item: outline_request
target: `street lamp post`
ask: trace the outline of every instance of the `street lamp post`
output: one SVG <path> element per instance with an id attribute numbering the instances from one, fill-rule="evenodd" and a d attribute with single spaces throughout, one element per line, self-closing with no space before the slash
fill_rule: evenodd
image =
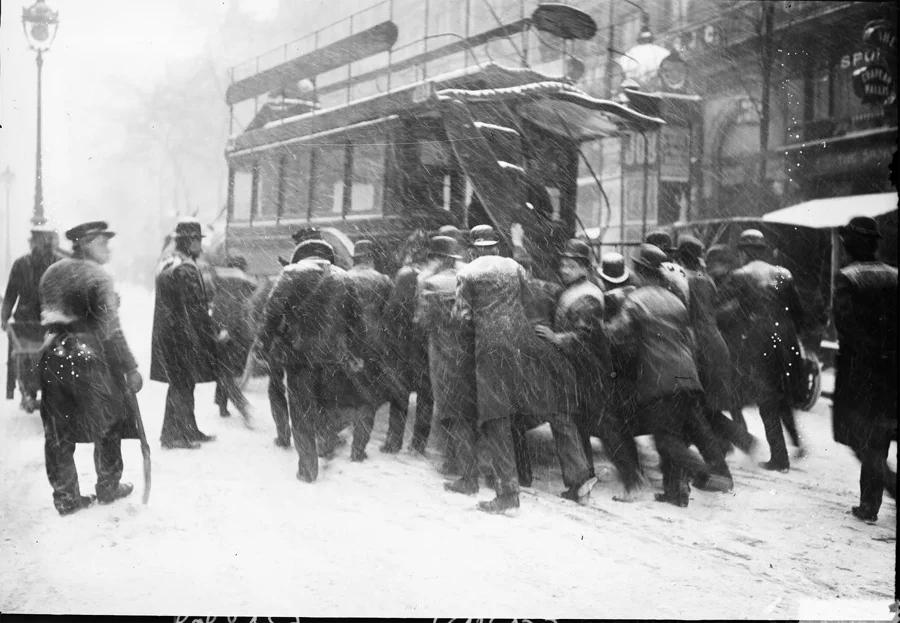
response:
<path id="1" fill-rule="evenodd" d="M 0 180 L 4 183 L 6 190 L 6 200 L 5 205 L 6 215 L 6 243 L 5 262 L 4 266 L 7 272 L 11 269 L 12 264 L 11 251 L 11 212 L 10 195 L 12 183 L 16 177 L 8 165 L 0 175 Z"/>
<path id="2" fill-rule="evenodd" d="M 43 54 L 48 51 L 55 38 L 58 27 L 58 11 L 54 11 L 47 6 L 44 0 L 36 0 L 35 4 L 23 10 L 22 19 L 23 29 L 30 48 L 36 52 L 37 74 L 36 173 L 35 182 L 35 192 L 32 222 L 36 225 L 43 225 L 46 221 L 44 215 L 42 174 L 42 147 L 41 143 L 42 129 L 42 76 Z"/>

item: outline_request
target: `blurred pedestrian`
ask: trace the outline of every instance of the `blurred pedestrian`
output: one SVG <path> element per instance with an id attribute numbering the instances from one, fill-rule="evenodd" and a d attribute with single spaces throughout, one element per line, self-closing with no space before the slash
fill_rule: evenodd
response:
<path id="1" fill-rule="evenodd" d="M 67 231 L 66 235 L 73 243 L 72 257 L 56 263 L 48 269 L 40 284 L 43 328 L 47 333 L 40 366 L 42 396 L 41 413 L 45 436 L 44 450 L 47 475 L 53 490 L 54 506 L 61 515 L 67 515 L 90 506 L 96 499 L 104 505 L 131 494 L 134 485 L 120 481 L 123 471 L 121 438 L 139 438 L 136 406 L 124 392 L 139 392 L 144 382 L 122 332 L 118 315 L 118 298 L 111 279 L 101 266 L 109 260 L 108 240 L 114 235 L 105 222 L 96 221 L 82 224 Z M 94 496 L 81 496 L 74 456 L 76 443 L 93 443 L 97 481 Z"/>
<path id="2" fill-rule="evenodd" d="M 741 266 L 730 273 L 721 286 L 719 297 L 718 322 L 725 333 L 740 334 L 740 340 L 730 354 L 735 359 L 738 372 L 734 389 L 743 405 L 758 404 L 770 450 L 770 461 L 759 463 L 764 469 L 785 472 L 791 467 L 782 429 L 783 424 L 796 447 L 803 449 L 796 426 L 793 407 L 792 383 L 799 380 L 802 361 L 801 344 L 799 334 L 805 327 L 804 311 L 791 273 L 787 269 L 767 263 L 767 244 L 764 236 L 759 230 L 749 229 L 741 233 L 738 245 L 740 250 Z"/>
<path id="3" fill-rule="evenodd" d="M 246 259 L 240 256 L 232 256 L 227 258 L 225 267 L 215 267 L 212 272 L 214 280 L 214 292 L 212 302 L 212 318 L 217 328 L 226 331 L 229 338 L 219 345 L 218 354 L 217 378 L 214 399 L 221 417 L 231 417 L 228 408 L 229 399 L 248 423 L 252 420 L 249 409 L 249 403 L 238 384 L 244 370 L 252 342 L 252 332 L 249 325 L 249 320 L 244 311 L 247 301 L 252 297 L 258 285 L 255 279 L 246 273 L 247 264 Z"/>
<path id="4" fill-rule="evenodd" d="M 358 339 L 361 349 L 359 354 L 363 364 L 363 370 L 354 376 L 362 399 L 362 405 L 353 409 L 353 437 L 351 449 L 351 461 L 360 462 L 368 458 L 366 448 L 371 436 L 377 408 L 389 398 L 384 376 L 384 358 L 387 348 L 385 341 L 385 310 L 392 286 L 390 278 L 375 269 L 375 246 L 371 240 L 359 240 L 354 244 L 353 267 L 346 272 L 354 285 L 354 290 L 358 298 L 357 306 L 361 313 L 360 326 L 362 333 Z"/>
<path id="5" fill-rule="evenodd" d="M 211 314 L 211 299 L 196 261 L 202 251 L 202 230 L 200 222 L 195 219 L 187 218 L 178 222 L 174 233 L 175 251 L 161 263 L 156 276 L 156 296 L 152 337 L 151 380 L 169 384 L 160 441 L 163 448 L 197 449 L 200 443 L 215 441 L 215 436 L 202 433 L 197 426 L 194 404 L 194 391 L 196 384 L 216 381 L 218 376 L 218 342 L 227 339 L 227 331 L 217 332 Z"/>
<path id="6" fill-rule="evenodd" d="M 861 462 L 860 481 L 860 502 L 850 510 L 855 517 L 868 522 L 877 521 L 885 487 L 896 500 L 896 474 L 886 464 L 891 441 L 897 439 L 898 386 L 898 269 L 876 259 L 881 236 L 874 218 L 856 217 L 839 229 L 842 245 L 850 261 L 835 277 L 834 320 L 839 342 L 833 403 L 833 431 L 835 440 L 852 448 Z"/>
<path id="7" fill-rule="evenodd" d="M 338 409 L 345 393 L 354 392 L 350 376 L 362 372 L 363 362 L 356 354 L 362 351 L 358 341 L 363 332 L 360 327 L 361 315 L 353 282 L 344 270 L 333 265 L 334 252 L 330 244 L 322 240 L 307 240 L 297 245 L 289 266 L 284 268 L 267 301 L 257 347 L 263 352 L 277 351 L 285 354 L 284 366 L 287 372 L 288 408 L 294 444 L 298 457 L 298 480 L 313 483 L 318 477 L 318 456 L 329 458 L 335 449 Z M 330 445 L 319 447 L 323 442 Z"/>
<path id="8" fill-rule="evenodd" d="M 4 332 L 8 331 L 10 318 L 14 321 L 14 329 L 17 340 L 24 345 L 39 345 L 42 339 L 39 288 L 40 281 L 47 269 L 61 257 L 55 252 L 56 229 L 48 225 L 36 225 L 31 229 L 30 253 L 15 260 L 11 268 L 0 312 L 0 327 Z M 6 400 L 13 400 L 15 387 L 18 381 L 21 394 L 21 407 L 30 414 L 38 407 L 37 396 L 40 386 L 36 357 L 18 355 L 18 362 L 13 362 L 13 342 L 10 338 L 8 345 Z"/>
<path id="9" fill-rule="evenodd" d="M 672 261 L 676 250 L 673 244 L 672 236 L 664 230 L 655 230 L 646 236 L 645 243 L 653 245 L 662 250 L 666 257 L 666 261 L 661 264 L 661 274 L 664 279 L 665 286 L 686 305 L 688 304 L 688 284 L 686 272 L 676 263 Z"/>

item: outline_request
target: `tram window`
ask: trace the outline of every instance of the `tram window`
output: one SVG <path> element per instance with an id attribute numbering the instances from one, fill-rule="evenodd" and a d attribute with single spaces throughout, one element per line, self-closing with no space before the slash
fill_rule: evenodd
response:
<path id="1" fill-rule="evenodd" d="M 234 177 L 234 205 L 233 220 L 238 221 L 247 221 L 250 217 L 253 176 L 251 170 L 236 170 Z"/>
<path id="2" fill-rule="evenodd" d="M 260 162 L 259 195 L 259 207 L 258 218 L 266 220 L 273 219 L 277 216 L 278 204 L 278 196 L 280 165 L 280 158 L 266 158 Z"/>
<path id="3" fill-rule="evenodd" d="M 318 147 L 316 155 L 315 177 L 312 181 L 313 189 L 311 212 L 311 217 L 328 218 L 340 217 L 342 213 L 343 191 L 344 181 L 346 146 L 342 144 Z"/>
<path id="4" fill-rule="evenodd" d="M 309 188 L 310 158 L 311 148 L 305 147 L 292 152 L 287 158 L 285 167 L 283 216 L 287 218 L 306 217 L 308 212 Z"/>
<path id="5" fill-rule="evenodd" d="M 352 189 L 350 209 L 351 214 L 380 214 L 383 210 L 383 196 L 386 146 L 382 134 L 373 134 L 365 138 L 366 142 L 361 142 L 352 146 Z"/>

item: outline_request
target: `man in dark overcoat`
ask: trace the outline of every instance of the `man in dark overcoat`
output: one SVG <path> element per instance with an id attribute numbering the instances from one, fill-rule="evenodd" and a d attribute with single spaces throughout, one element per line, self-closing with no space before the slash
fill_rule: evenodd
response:
<path id="1" fill-rule="evenodd" d="M 360 326 L 363 334 L 358 338 L 362 350 L 360 354 L 364 369 L 355 377 L 363 403 L 354 410 L 351 461 L 360 462 L 367 458 L 366 449 L 373 429 L 376 409 L 389 397 L 385 380 L 383 364 L 387 348 L 386 343 L 385 310 L 392 286 L 390 278 L 375 269 L 375 247 L 371 240 L 359 240 L 354 244 L 353 267 L 346 272 L 354 284 L 356 294 L 359 298 L 357 305 L 361 313 Z"/>
<path id="2" fill-rule="evenodd" d="M 730 354 L 735 359 L 739 381 L 734 389 L 739 392 L 741 405 L 758 404 L 770 450 L 770 461 L 759 463 L 763 469 L 786 472 L 791 468 L 782 428 L 783 423 L 797 448 L 802 446 L 796 427 L 791 394 L 791 372 L 800 370 L 802 360 L 799 333 L 805 326 L 804 313 L 792 274 L 785 268 L 765 262 L 767 246 L 764 236 L 758 229 L 743 231 L 738 242 L 742 266 L 729 274 L 720 287 L 717 321 L 723 332 L 740 335 L 740 340 Z"/>
<path id="3" fill-rule="evenodd" d="M 602 323 L 604 315 L 604 292 L 590 280 L 591 270 L 591 251 L 586 242 L 571 238 L 560 255 L 559 274 L 564 287 L 557 301 L 552 328 L 538 325 L 535 329 L 537 335 L 551 343 L 569 358 L 576 373 L 577 393 L 577 410 L 573 415 L 578 439 L 582 446 L 590 478 L 594 476 L 591 436 L 593 431 L 593 419 L 598 415 L 602 400 L 602 371 L 608 367 L 608 356 L 595 346 L 602 345 L 606 342 L 594 335 L 603 331 Z M 569 454 L 572 440 L 566 439 L 567 427 L 559 427 L 558 435 L 565 437 L 557 442 L 557 447 Z M 584 483 L 572 483 L 565 495 L 572 500 L 577 488 Z"/>
<path id="4" fill-rule="evenodd" d="M 61 258 L 55 251 L 56 230 L 48 225 L 35 225 L 31 231 L 31 249 L 29 253 L 15 260 L 11 268 L 0 312 L 0 330 L 6 332 L 11 318 L 14 322 L 16 335 L 19 340 L 36 344 L 41 342 L 41 310 L 39 296 L 39 287 L 40 281 L 47 269 Z M 22 391 L 21 402 L 22 408 L 31 414 L 37 407 L 37 394 L 40 384 L 36 360 L 23 356 L 20 361 L 25 364 L 18 369 Z M 12 360 L 12 340 L 8 340 L 6 399 L 11 400 L 14 395 L 17 367 Z"/>
<path id="5" fill-rule="evenodd" d="M 296 248 L 290 264 L 283 269 L 266 304 L 258 345 L 262 352 L 276 351 L 286 354 L 284 365 L 287 372 L 288 406 L 294 445 L 299 457 L 297 479 L 312 484 L 318 477 L 318 455 L 328 457 L 333 447 L 318 449 L 317 435 L 332 444 L 339 416 L 338 410 L 347 395 L 356 393 L 350 376 L 362 371 L 363 363 L 358 354 L 363 350 L 359 344 L 361 315 L 353 281 L 344 270 L 334 265 L 334 251 L 330 244 L 322 240 L 305 240 Z"/>
<path id="6" fill-rule="evenodd" d="M 247 301 L 252 297 L 258 286 L 256 280 L 246 273 L 247 264 L 243 256 L 228 257 L 226 266 L 213 267 L 214 291 L 212 306 L 212 317 L 216 326 L 226 331 L 229 339 L 219 345 L 218 376 L 216 384 L 214 400 L 221 417 L 231 417 L 227 407 L 229 400 L 236 406 L 245 419 L 249 419 L 249 403 L 237 383 L 244 370 L 251 345 L 253 333 L 245 312 Z"/>
<path id="7" fill-rule="evenodd" d="M 688 476 L 699 476 L 710 479 L 710 489 L 729 489 L 731 484 L 711 474 L 710 466 L 690 452 L 688 445 L 694 443 L 710 464 L 719 467 L 725 464 L 725 458 L 701 411 L 702 391 L 694 356 L 694 348 L 687 308 L 669 289 L 664 271 L 665 254 L 654 245 L 642 244 L 639 258 L 633 261 L 643 284 L 626 298 L 620 312 L 606 326 L 614 360 L 621 362 L 622 370 L 631 388 L 631 398 L 625 418 L 633 435 L 652 434 L 660 457 L 664 491 L 656 499 L 683 507 L 688 506 L 690 490 Z"/>
<path id="8" fill-rule="evenodd" d="M 427 340 L 421 329 L 413 322 L 421 282 L 433 273 L 435 262 L 429 262 L 424 255 L 428 253 L 426 245 L 421 256 L 412 258 L 412 263 L 400 268 L 393 280 L 393 286 L 385 311 L 385 321 L 388 334 L 388 349 L 386 357 L 386 378 L 390 387 L 389 423 L 385 441 L 380 450 L 385 453 L 396 454 L 402 449 L 410 396 L 413 392 L 417 394 L 413 434 L 409 450 L 423 455 L 430 435 L 433 412 L 433 398 L 428 363 Z"/>
<path id="9" fill-rule="evenodd" d="M 111 279 L 101 266 L 109 260 L 108 240 L 114 235 L 105 222 L 84 223 L 65 232 L 73 244 L 73 256 L 56 263 L 47 270 L 40 284 L 43 328 L 47 333 L 40 364 L 42 397 L 41 412 L 45 436 L 44 451 L 47 475 L 53 490 L 54 506 L 61 515 L 67 515 L 87 507 L 96 499 L 104 505 L 131 494 L 134 485 L 120 481 L 123 471 L 121 438 L 137 438 L 137 412 L 133 394 L 141 390 L 142 376 L 121 330 L 118 314 L 118 298 Z M 76 443 L 93 443 L 96 474 L 96 496 L 81 496 L 74 456 Z"/>
<path id="10" fill-rule="evenodd" d="M 152 336 L 151 380 L 169 384 L 160 441 L 163 448 L 170 449 L 176 448 L 195 449 L 200 447 L 200 442 L 214 441 L 215 437 L 201 432 L 197 426 L 194 405 L 194 391 L 196 384 L 216 381 L 218 376 L 218 341 L 226 337 L 227 333 L 217 333 L 211 314 L 211 299 L 196 261 L 202 251 L 202 227 L 197 219 L 184 219 L 175 225 L 175 251 L 161 263 L 156 276 L 156 296 Z"/>
<path id="11" fill-rule="evenodd" d="M 459 444 L 473 441 L 467 432 L 476 426 L 474 375 L 470 341 L 466 339 L 451 314 L 455 302 L 458 270 L 457 265 L 463 256 L 457 240 L 448 236 L 435 236 L 430 240 L 429 257 L 437 259 L 438 264 L 434 273 L 423 281 L 415 321 L 424 331 L 428 339 L 430 376 L 434 401 L 435 416 L 447 432 L 447 444 L 445 450 L 445 474 L 458 473 L 463 477 L 459 480 L 445 485 L 448 490 L 465 493 L 475 492 L 478 486 L 477 465 L 470 461 L 458 461 L 459 454 L 467 456 L 475 452 L 475 448 L 465 448 L 458 453 Z"/>
<path id="12" fill-rule="evenodd" d="M 833 431 L 835 440 L 852 448 L 861 462 L 860 483 L 860 504 L 851 508 L 852 515 L 867 522 L 877 521 L 885 487 L 896 500 L 896 475 L 888 466 L 886 461 L 892 439 L 897 440 L 898 386 L 898 270 L 877 259 L 879 232 L 875 220 L 867 217 L 855 217 L 839 231 L 843 247 L 850 261 L 835 277 L 834 320 L 839 342 L 833 403 Z"/>
<path id="13" fill-rule="evenodd" d="M 688 310 L 696 345 L 697 364 L 704 395 L 705 414 L 713 430 L 729 447 L 733 443 L 746 453 L 750 453 L 756 447 L 756 440 L 743 426 L 725 417 L 721 411 L 735 409 L 734 387 L 738 380 L 733 377 L 729 350 L 716 322 L 716 305 L 718 293 L 715 283 L 703 270 L 701 259 L 703 255 L 703 243 L 693 236 L 679 236 L 676 258 L 686 273 L 689 287 L 689 299 Z"/>

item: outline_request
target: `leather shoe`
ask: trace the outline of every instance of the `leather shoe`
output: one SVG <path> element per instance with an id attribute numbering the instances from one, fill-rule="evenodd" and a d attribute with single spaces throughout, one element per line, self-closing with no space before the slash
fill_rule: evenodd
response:
<path id="1" fill-rule="evenodd" d="M 199 449 L 201 446 L 200 442 L 188 440 L 177 440 L 173 441 L 162 441 L 160 446 L 164 449 Z"/>
<path id="2" fill-rule="evenodd" d="M 226 407 L 222 406 L 219 409 L 219 413 L 220 417 L 224 418 L 228 418 L 232 416 L 230 412 Z"/>
<path id="3" fill-rule="evenodd" d="M 444 488 L 446 491 L 468 495 L 473 495 L 477 493 L 479 489 L 479 486 L 477 482 L 466 478 L 461 478 L 452 482 L 444 482 Z"/>
<path id="4" fill-rule="evenodd" d="M 570 500 L 582 505 L 586 505 L 589 501 L 591 491 L 598 482 L 598 478 L 595 476 L 590 476 L 580 485 L 576 487 L 572 487 L 560 494 L 560 497 Z"/>
<path id="5" fill-rule="evenodd" d="M 201 432 L 197 431 L 194 436 L 196 441 L 204 443 L 216 441 L 217 437 L 214 435 L 208 435 Z"/>
<path id="6" fill-rule="evenodd" d="M 93 505 L 96 500 L 96 496 L 92 495 L 87 496 L 80 496 L 72 503 L 67 504 L 63 503 L 55 504 L 58 511 L 61 516 L 66 516 L 87 508 Z"/>
<path id="7" fill-rule="evenodd" d="M 355 449 L 351 451 L 351 462 L 362 462 L 369 458 L 367 454 L 364 450 L 357 450 Z"/>
<path id="8" fill-rule="evenodd" d="M 275 438 L 274 440 L 274 444 L 279 447 L 282 448 L 290 448 L 290 441 L 279 438 Z"/>
<path id="9" fill-rule="evenodd" d="M 774 463 L 770 460 L 765 462 L 759 462 L 758 465 L 761 468 L 768 471 L 777 471 L 781 473 L 788 473 L 790 468 L 789 465 L 782 464 L 778 464 Z"/>
<path id="10" fill-rule="evenodd" d="M 868 523 L 872 523 L 877 522 L 878 517 L 877 512 L 873 512 L 872 509 L 862 505 L 852 507 L 851 512 L 857 518 Z"/>
<path id="11" fill-rule="evenodd" d="M 477 505 L 478 510 L 491 514 L 514 514 L 520 508 L 519 497 L 517 493 L 499 495 L 492 500 L 479 502 Z"/>
<path id="12" fill-rule="evenodd" d="M 109 504 L 119 499 L 126 497 L 132 493 L 134 488 L 132 483 L 119 483 L 115 489 L 111 491 L 98 491 L 98 502 L 104 505 Z"/>
<path id="13" fill-rule="evenodd" d="M 684 508 L 688 507 L 689 501 L 689 495 L 670 496 L 665 493 L 658 493 L 654 495 L 657 502 L 669 503 L 676 506 Z"/>
<path id="14" fill-rule="evenodd" d="M 380 448 L 380 452 L 388 454 L 396 454 L 400 452 L 401 447 L 399 445 L 384 443 Z"/>

